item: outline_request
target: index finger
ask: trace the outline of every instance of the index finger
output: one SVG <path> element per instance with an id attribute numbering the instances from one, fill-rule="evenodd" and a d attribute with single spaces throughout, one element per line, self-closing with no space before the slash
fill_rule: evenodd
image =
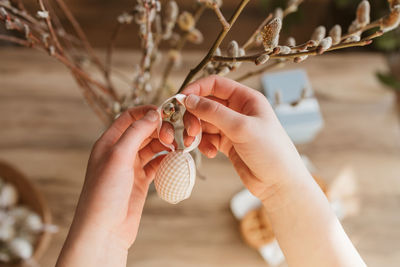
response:
<path id="1" fill-rule="evenodd" d="M 129 128 L 132 123 L 144 117 L 145 114 L 150 110 L 156 110 L 156 106 L 146 105 L 147 106 L 142 106 L 129 109 L 120 115 L 111 125 L 101 136 L 98 140 L 96 144 L 99 150 L 101 149 L 113 146 L 121 137 L 125 131 Z"/>
<path id="2" fill-rule="evenodd" d="M 214 96 L 220 99 L 225 100 L 231 100 L 235 98 L 248 97 L 257 94 L 254 90 L 235 81 L 222 77 L 218 75 L 212 75 L 194 82 L 188 85 L 182 92 L 184 95 L 195 94 L 201 96 Z"/>

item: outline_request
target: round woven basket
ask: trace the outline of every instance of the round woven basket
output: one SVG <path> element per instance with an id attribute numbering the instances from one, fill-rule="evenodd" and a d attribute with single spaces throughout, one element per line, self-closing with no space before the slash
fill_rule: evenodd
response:
<path id="1" fill-rule="evenodd" d="M 8 164 L 0 161 L 0 176 L 6 181 L 14 185 L 18 191 L 19 195 L 19 204 L 22 204 L 30 208 L 42 217 L 43 223 L 47 225 L 51 224 L 51 214 L 42 194 L 37 189 L 32 182 L 27 179 L 24 175 Z M 45 231 L 39 237 L 36 244 L 34 248 L 33 259 L 36 263 L 42 257 L 48 246 L 51 238 L 51 234 Z M 0 266 L 14 267 L 23 265 L 19 263 L 10 264 L 0 263 Z"/>

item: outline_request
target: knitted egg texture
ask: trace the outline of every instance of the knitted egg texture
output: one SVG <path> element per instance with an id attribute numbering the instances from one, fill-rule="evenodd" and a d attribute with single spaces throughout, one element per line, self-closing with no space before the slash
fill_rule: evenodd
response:
<path id="1" fill-rule="evenodd" d="M 161 162 L 159 168 L 156 173 L 154 184 L 160 198 L 172 204 L 176 204 L 185 199 L 189 198 L 195 182 L 196 174 L 196 170 L 193 158 L 189 153 L 183 152 L 182 150 L 178 150 L 169 153 Z"/>

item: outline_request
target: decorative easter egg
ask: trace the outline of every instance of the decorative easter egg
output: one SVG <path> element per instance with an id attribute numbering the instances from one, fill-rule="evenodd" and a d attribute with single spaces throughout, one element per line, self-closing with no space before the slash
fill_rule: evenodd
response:
<path id="1" fill-rule="evenodd" d="M 0 206 L 5 208 L 13 206 L 17 204 L 19 196 L 18 197 L 18 193 L 16 189 L 13 185 L 9 183 L 5 183 L 1 188 L 0 193 Z"/>
<path id="2" fill-rule="evenodd" d="M 190 154 L 181 150 L 169 153 L 162 161 L 155 177 L 154 184 L 160 198 L 172 204 L 176 204 L 190 197 L 194 184 L 195 184 L 196 172 L 194 161 Z"/>
<path id="3" fill-rule="evenodd" d="M 30 258 L 32 258 L 31 257 L 33 253 L 33 247 L 31 243 L 27 240 L 18 237 L 18 238 L 13 239 L 9 244 L 9 249 L 14 258 L 26 260 Z"/>
<path id="4" fill-rule="evenodd" d="M 196 175 L 196 170 L 195 163 L 189 152 L 195 149 L 199 144 L 201 140 L 201 131 L 195 138 L 192 144 L 188 147 L 176 150 L 173 145 L 163 143 L 160 138 L 160 142 L 167 147 L 171 149 L 172 152 L 168 153 L 166 157 L 162 160 L 156 174 L 154 181 L 155 187 L 160 198 L 172 204 L 176 204 L 190 197 L 193 188 L 195 183 Z M 158 133 L 159 133 L 162 125 L 163 119 L 168 119 L 170 123 L 174 124 L 183 118 L 183 113 L 185 109 L 184 102 L 186 95 L 178 94 L 165 101 L 158 109 L 161 119 L 158 128 Z"/>

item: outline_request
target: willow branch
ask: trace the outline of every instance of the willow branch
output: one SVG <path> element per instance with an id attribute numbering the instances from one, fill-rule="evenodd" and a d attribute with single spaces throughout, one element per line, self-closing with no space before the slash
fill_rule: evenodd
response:
<path id="1" fill-rule="evenodd" d="M 271 59 L 283 59 L 294 58 L 304 56 L 312 56 L 320 54 L 317 47 L 307 51 L 303 51 L 286 54 L 274 54 L 274 52 L 268 51 L 263 52 L 251 55 L 239 57 L 233 57 L 215 56 L 211 57 L 211 61 L 220 62 L 254 62 L 258 58 L 263 55 L 269 55 Z M 357 42 L 342 43 L 335 45 L 324 51 L 327 52 L 345 48 L 354 47 L 359 47 L 371 44 L 372 40 L 377 37 L 382 35 L 382 32 L 379 31 Z"/>
<path id="2" fill-rule="evenodd" d="M 120 31 L 122 25 L 121 24 L 117 22 L 116 26 L 115 26 L 110 40 L 107 49 L 106 57 L 105 70 L 105 78 L 111 82 L 111 76 L 110 78 L 111 72 L 112 59 L 112 55 L 114 48 L 115 42 Z"/>
<path id="3" fill-rule="evenodd" d="M 54 29 L 50 18 L 50 13 L 49 15 L 45 17 L 45 19 L 48 29 L 53 40 L 57 48 L 60 52 L 62 54 L 64 54 L 64 50 L 60 43 L 58 39 L 58 37 Z M 47 6 L 47 2 L 46 2 L 46 6 L 43 1 L 45 1 L 47 0 L 38 0 L 39 5 L 42 11 L 47 12 L 49 12 L 46 7 Z"/>
<path id="4" fill-rule="evenodd" d="M 72 26 L 74 30 L 80 39 L 84 47 L 92 59 L 93 61 L 104 74 L 105 72 L 105 68 L 103 64 L 99 58 L 97 56 L 86 35 L 78 22 L 68 7 L 63 0 L 55 0 L 65 15 Z M 117 98 L 117 94 L 112 86 L 111 81 L 105 76 L 106 77 L 106 81 L 108 85 L 108 91 L 109 89 L 111 95 L 115 98 Z"/>
<path id="5" fill-rule="evenodd" d="M 32 43 L 24 39 L 21 39 L 13 36 L 0 34 L 0 40 L 1 40 L 17 44 L 23 46 L 28 47 L 32 47 Z"/>
<path id="6" fill-rule="evenodd" d="M 246 5 L 248 4 L 249 0 L 242 0 L 241 2 L 228 22 L 229 23 L 229 27 L 222 30 L 207 54 L 197 66 L 189 72 L 181 86 L 178 92 L 181 92 L 186 86 L 195 76 L 198 72 L 202 70 L 206 64 L 210 61 L 214 54 L 216 49 L 218 48 L 224 39 L 227 34 L 234 24 Z"/>
<path id="7" fill-rule="evenodd" d="M 217 4 L 218 3 L 213 3 L 211 6 L 216 15 L 218 19 L 222 25 L 224 29 L 228 29 L 230 26 L 230 25 L 225 18 L 226 17 L 222 14 L 221 10 Z"/>
<path id="8" fill-rule="evenodd" d="M 258 27 L 255 31 L 245 43 L 242 47 L 244 50 L 248 50 L 253 45 L 256 38 L 259 33 L 261 32 L 265 25 L 266 25 L 273 19 L 273 15 L 271 12 Z M 290 14 L 296 11 L 297 10 L 297 6 L 301 4 L 304 1 L 299 1 L 295 9 L 291 6 L 286 7 L 282 15 L 282 22 L 284 18 L 285 18 Z"/>
<path id="9" fill-rule="evenodd" d="M 169 59 L 166 65 L 162 75 L 162 79 L 161 84 L 159 88 L 161 89 L 161 88 L 165 87 L 166 83 L 174 65 L 173 59 Z M 176 47 L 173 49 L 179 52 L 182 50 L 185 45 L 187 41 L 187 39 L 190 33 L 189 32 L 185 32 L 180 38 L 177 43 Z M 199 4 L 193 15 L 195 21 L 195 25 L 197 24 L 201 16 L 204 12 L 206 8 L 204 4 Z"/>
<path id="10" fill-rule="evenodd" d="M 359 34 L 371 29 L 375 28 L 380 27 L 380 20 L 377 20 L 361 28 L 357 31 L 352 33 L 347 33 L 347 34 L 342 36 L 341 39 L 342 41 L 354 35 Z"/>
<path id="11" fill-rule="evenodd" d="M 93 79 L 85 72 L 71 63 L 68 59 L 63 56 L 59 54 L 55 53 L 54 56 L 54 57 L 65 65 L 75 73 L 79 74 L 82 77 L 89 82 L 94 85 L 104 93 L 108 95 L 110 95 L 110 93 L 108 89 L 102 84 Z M 116 100 L 112 95 L 110 96 L 113 97 L 115 101 Z"/>
<path id="12" fill-rule="evenodd" d="M 73 75 L 75 79 L 82 91 L 82 93 L 86 101 L 91 108 L 96 114 L 103 122 L 106 126 L 107 125 L 111 122 L 111 119 L 110 114 L 106 114 L 106 109 L 100 107 L 100 102 L 95 99 L 96 98 L 90 85 L 78 75 L 77 74 L 72 72 Z"/>

